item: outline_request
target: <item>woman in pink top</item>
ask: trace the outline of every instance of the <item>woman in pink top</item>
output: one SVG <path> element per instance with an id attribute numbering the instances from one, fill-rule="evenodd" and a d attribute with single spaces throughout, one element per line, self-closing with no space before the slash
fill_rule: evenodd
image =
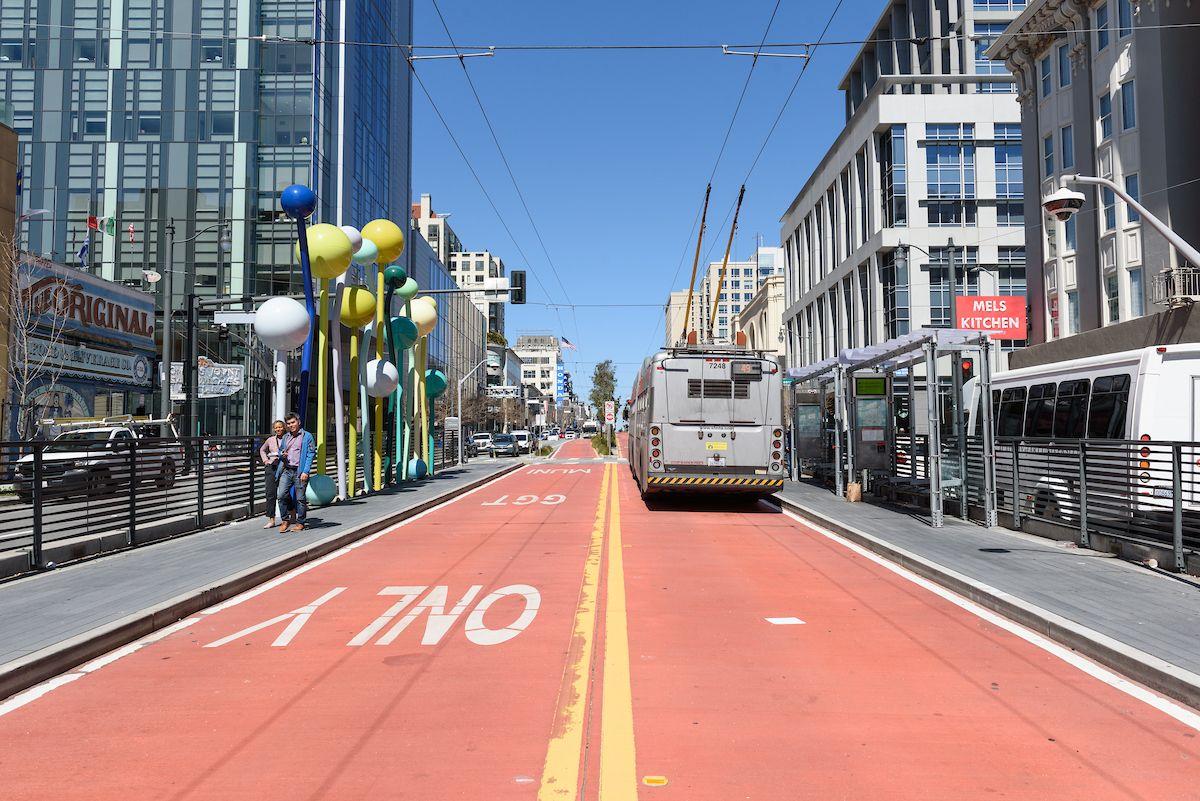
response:
<path id="1" fill-rule="evenodd" d="M 266 516 L 269 521 L 262 527 L 266 529 L 272 528 L 276 525 L 277 497 L 277 486 L 276 467 L 280 458 L 280 449 L 285 430 L 285 426 L 282 420 L 277 420 L 272 423 L 273 435 L 267 438 L 259 450 L 259 459 L 265 467 L 264 473 L 265 480 Z"/>

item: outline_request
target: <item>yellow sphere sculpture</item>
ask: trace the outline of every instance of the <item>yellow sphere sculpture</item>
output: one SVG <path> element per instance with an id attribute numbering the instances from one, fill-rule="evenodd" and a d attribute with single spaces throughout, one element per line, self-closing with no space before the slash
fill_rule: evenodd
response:
<path id="1" fill-rule="evenodd" d="M 396 261 L 404 250 L 405 244 L 404 234 L 400 227 L 388 219 L 378 219 L 370 222 L 362 228 L 362 236 L 372 241 L 378 247 L 378 264 L 383 265 Z"/>
<path id="2" fill-rule="evenodd" d="M 432 331 L 437 322 L 437 310 L 431 303 L 420 302 L 420 298 L 413 301 L 411 305 L 410 319 L 416 324 L 421 335 L 427 335 Z"/>
<path id="3" fill-rule="evenodd" d="M 340 316 L 342 324 L 348 327 L 357 327 L 362 326 L 374 319 L 376 311 L 376 298 L 367 288 L 359 286 L 347 286 L 343 288 Z"/>
<path id="4" fill-rule="evenodd" d="M 437 308 L 437 301 L 433 296 L 427 295 L 415 298 L 413 302 L 423 302 L 428 304 L 436 310 Z"/>
<path id="5" fill-rule="evenodd" d="M 311 271 L 315 278 L 330 280 L 342 275 L 349 267 L 353 253 L 352 241 L 342 229 L 331 224 L 321 223 L 307 227 L 307 238 Z M 294 246 L 294 256 L 298 262 L 300 258 L 299 241 Z"/>

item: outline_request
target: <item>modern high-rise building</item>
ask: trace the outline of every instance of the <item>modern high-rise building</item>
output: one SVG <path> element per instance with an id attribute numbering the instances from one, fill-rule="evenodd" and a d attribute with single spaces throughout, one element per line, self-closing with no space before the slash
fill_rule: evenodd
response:
<path id="1" fill-rule="evenodd" d="M 418 202 L 412 204 L 412 218 L 417 228 L 436 252 L 439 259 L 443 265 L 451 265 L 451 254 L 462 251 L 462 243 L 448 223 L 449 214 L 439 214 L 433 208 L 430 194 L 422 193 Z"/>
<path id="2" fill-rule="evenodd" d="M 722 260 L 709 263 L 698 278 L 693 296 L 689 330 L 699 330 L 701 341 L 728 342 L 733 332 L 732 320 L 751 299 L 768 276 L 782 273 L 784 266 L 783 248 L 759 246 L 748 260 L 730 260 L 725 266 L 725 277 L 721 282 Z M 678 337 L 672 338 L 672 332 L 680 333 L 687 304 L 687 290 L 676 293 L 672 292 L 665 311 L 667 318 L 667 344 L 674 344 Z M 720 299 L 715 298 L 720 284 Z M 674 308 L 679 305 L 676 315 Z"/>
<path id="3" fill-rule="evenodd" d="M 789 365 L 801 366 L 832 356 L 844 348 L 876 343 L 922 326 L 953 326 L 951 267 L 957 276 L 957 294 L 1023 296 L 1025 279 L 1024 195 L 1020 117 L 1012 76 L 983 53 L 1025 4 L 1008 0 L 977 0 L 949 5 L 918 0 L 888 0 L 841 81 L 847 121 L 839 134 L 781 218 L 781 236 L 786 256 L 786 340 Z M 1023 343 L 1011 340 L 1001 344 L 1010 349 Z"/>
<path id="4" fill-rule="evenodd" d="M 292 182 L 311 185 L 320 199 L 313 221 L 359 225 L 383 216 L 399 222 L 410 213 L 411 79 L 403 47 L 411 42 L 411 1 L 349 0 L 341 4 L 299 0 L 0 0 L 0 101 L 11 106 L 24 176 L 21 206 L 50 212 L 24 221 L 21 234 L 27 250 L 120 281 L 141 282 L 144 270 L 174 271 L 172 308 L 180 310 L 185 294 L 280 294 L 299 291 L 299 270 L 293 263 L 294 223 L 280 217 L 278 193 Z M 115 218 L 112 235 L 88 228 L 88 218 Z M 174 219 L 174 244 L 167 232 Z"/>
<path id="5" fill-rule="evenodd" d="M 1163 282 L 1165 271 L 1184 266 L 1172 246 L 1111 188 L 1071 186 L 1087 197 L 1085 208 L 1065 223 L 1042 214 L 1041 198 L 1057 189 L 1063 175 L 1078 174 L 1109 179 L 1194 245 L 1200 239 L 1200 153 L 1193 142 L 1200 122 L 1193 81 L 1200 69 L 1200 53 L 1195 26 L 1200 23 L 1200 9 L 1195 4 L 1114 0 L 1034 0 L 987 52 L 1013 71 L 1018 83 L 1024 138 L 1027 235 L 1031 343 L 1051 342 L 1165 310 L 1156 302 L 1173 294 Z M 1107 347 L 1120 349 L 1158 343 L 1164 329 L 1181 330 L 1178 319 L 1166 326 L 1148 320 L 1106 334 Z M 1084 341 L 1046 350 L 1063 356 L 1084 355 Z"/>
<path id="6" fill-rule="evenodd" d="M 470 294 L 474 303 L 488 318 L 490 330 L 501 334 L 505 334 L 505 303 L 488 297 L 482 289 L 488 278 L 501 278 L 505 276 L 505 268 L 501 259 L 485 250 L 476 252 L 450 252 L 449 269 L 460 287 L 468 289 L 476 286 L 480 287 L 480 292 Z"/>

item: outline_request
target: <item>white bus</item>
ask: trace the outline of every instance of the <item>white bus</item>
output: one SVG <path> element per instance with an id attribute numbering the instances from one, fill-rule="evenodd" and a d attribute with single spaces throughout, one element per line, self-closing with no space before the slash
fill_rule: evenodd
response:
<path id="1" fill-rule="evenodd" d="M 1060 512 L 1078 516 L 1078 440 L 1099 441 L 1095 453 L 1099 463 L 1096 473 L 1106 488 L 1124 487 L 1124 497 L 1111 496 L 1109 507 L 1126 506 L 1129 511 L 1172 508 L 1171 448 L 1154 445 L 1163 442 L 1194 442 L 1200 435 L 1200 343 L 1150 347 L 1002 372 L 992 376 L 992 411 L 996 437 L 1044 440 L 1020 448 L 1022 512 L 1054 517 Z M 1192 486 L 1198 454 L 1188 445 L 1183 452 L 1183 503 L 1195 509 L 1199 500 Z M 972 379 L 963 388 L 968 411 L 968 435 L 978 434 L 980 410 L 977 379 Z M 997 474 L 1012 474 L 1012 449 L 998 440 L 996 459 Z M 1104 441 L 1138 441 L 1135 447 L 1104 446 Z M 1003 498 L 1012 492 L 1001 478 L 997 488 Z M 1073 472 L 1063 457 L 1074 455 Z M 1089 500 L 1097 490 L 1089 486 Z"/>

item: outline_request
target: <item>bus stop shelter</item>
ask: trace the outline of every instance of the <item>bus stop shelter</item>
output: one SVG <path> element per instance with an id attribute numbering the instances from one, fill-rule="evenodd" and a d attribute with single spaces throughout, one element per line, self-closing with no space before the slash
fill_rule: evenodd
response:
<path id="1" fill-rule="evenodd" d="M 872 371 L 892 377 L 897 371 L 907 370 L 910 414 L 914 409 L 912 399 L 915 391 L 911 368 L 924 364 L 926 383 L 928 429 L 928 451 L 927 476 L 931 524 L 935 527 L 943 526 L 945 491 L 957 486 L 961 517 L 967 518 L 967 418 L 964 407 L 961 362 L 964 355 L 976 355 L 978 364 L 979 434 L 982 443 L 983 501 L 985 526 L 997 524 L 993 413 L 990 388 L 990 341 L 988 333 L 960 329 L 922 328 L 875 345 L 842 350 L 836 357 L 803 367 L 787 370 L 794 389 L 801 384 L 833 385 L 834 451 L 835 486 L 839 495 L 844 495 L 847 482 L 853 480 L 855 443 L 859 441 L 858 433 L 859 420 L 855 412 L 851 381 L 856 373 Z M 952 468 L 942 450 L 942 406 L 939 400 L 938 361 L 947 355 L 952 361 L 951 373 L 955 396 L 952 425 L 957 449 Z M 886 381 L 888 409 L 895 410 L 894 382 Z"/>

